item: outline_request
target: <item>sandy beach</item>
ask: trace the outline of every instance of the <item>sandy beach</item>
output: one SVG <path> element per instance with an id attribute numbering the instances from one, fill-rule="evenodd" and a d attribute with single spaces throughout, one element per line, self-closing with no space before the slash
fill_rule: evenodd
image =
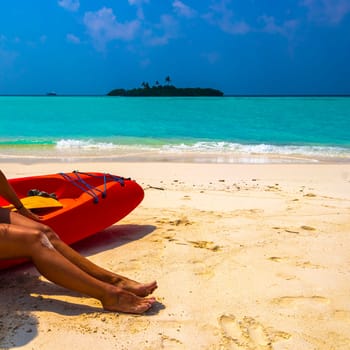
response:
<path id="1" fill-rule="evenodd" d="M 145 189 L 145 199 L 131 214 L 116 224 L 75 246 L 77 250 L 99 265 L 144 283 L 156 278 L 159 287 L 154 294 L 158 302 L 150 312 L 140 316 L 104 312 L 97 301 L 66 290 L 47 281 L 30 264 L 0 273 L 0 349 L 100 349 L 151 350 L 156 349 L 313 350 L 350 349 L 350 164 L 222 164 L 142 163 L 62 162 L 25 164 L 17 162 L 1 162 L 0 167 L 9 178 L 74 170 L 107 172 L 133 178 Z"/>

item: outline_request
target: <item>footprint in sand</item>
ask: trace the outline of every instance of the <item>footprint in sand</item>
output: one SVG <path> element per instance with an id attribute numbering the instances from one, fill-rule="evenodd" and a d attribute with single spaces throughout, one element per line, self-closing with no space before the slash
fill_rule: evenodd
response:
<path id="1" fill-rule="evenodd" d="M 308 197 L 311 198 L 316 197 L 316 194 L 312 193 L 308 193 L 304 195 L 304 197 Z"/>
<path id="2" fill-rule="evenodd" d="M 317 304 L 327 304 L 330 302 L 328 298 L 321 296 L 316 296 L 285 296 L 273 299 L 272 303 L 280 305 L 289 305 L 292 303 L 305 303 L 312 304 L 310 303 Z"/>
<path id="3" fill-rule="evenodd" d="M 225 336 L 233 340 L 238 342 L 240 339 L 244 338 L 241 328 L 239 324 L 236 320 L 235 316 L 231 315 L 222 315 L 219 319 L 219 323 L 223 331 Z"/>
<path id="4" fill-rule="evenodd" d="M 350 311 L 348 310 L 335 310 L 333 313 L 335 319 L 343 321 L 350 322 Z"/>
<path id="5" fill-rule="evenodd" d="M 301 262 L 296 262 L 296 266 L 303 268 L 310 269 L 320 269 L 324 268 L 320 265 L 311 263 L 310 261 L 299 261 Z"/>
<path id="6" fill-rule="evenodd" d="M 158 224 L 168 225 L 177 226 L 186 226 L 194 224 L 186 217 L 184 216 L 178 219 L 172 220 L 171 220 L 168 218 L 160 218 L 155 221 Z"/>
<path id="7" fill-rule="evenodd" d="M 211 265 L 206 264 L 201 262 L 199 262 L 194 265 L 194 274 L 198 276 L 200 276 L 206 279 L 208 279 L 212 278 L 215 274 L 215 267 Z"/>
<path id="8" fill-rule="evenodd" d="M 188 217 L 182 217 L 182 218 L 174 220 L 169 221 L 169 224 L 176 226 L 181 226 L 179 225 L 183 226 L 181 225 L 187 226 L 192 224 L 193 223 L 186 218 Z"/>
<path id="9" fill-rule="evenodd" d="M 272 350 L 274 343 L 280 340 L 285 340 L 290 338 L 290 334 L 280 331 L 276 331 L 268 330 L 253 318 L 249 317 L 245 317 L 241 320 L 239 320 L 233 315 L 222 315 L 219 319 L 219 324 L 222 330 L 224 336 L 223 345 L 229 346 L 234 349 L 244 349 L 267 350 Z"/>
<path id="10" fill-rule="evenodd" d="M 191 244 L 196 248 L 198 248 L 210 250 L 214 252 L 220 251 L 221 247 L 215 244 L 214 242 L 210 241 L 186 241 Z"/>
<path id="11" fill-rule="evenodd" d="M 313 227 L 306 225 L 304 225 L 300 227 L 301 229 L 309 231 L 313 231 L 317 230 Z"/>
<path id="12" fill-rule="evenodd" d="M 321 265 L 315 264 L 309 261 L 297 261 L 296 258 L 286 257 L 272 256 L 267 259 L 269 260 L 278 263 L 284 262 L 293 264 L 294 265 L 302 268 L 319 269 L 323 268 Z"/>
<path id="13" fill-rule="evenodd" d="M 274 262 L 281 262 L 287 259 L 287 258 L 275 256 L 272 256 L 267 259 L 270 260 Z"/>
<path id="14" fill-rule="evenodd" d="M 283 273 L 278 273 L 275 275 L 285 280 L 292 280 L 297 279 L 297 276 L 291 274 Z"/>
<path id="15" fill-rule="evenodd" d="M 257 345 L 261 347 L 265 347 L 270 346 L 271 342 L 268 336 L 265 332 L 263 328 L 260 324 L 255 324 L 253 323 L 248 329 L 248 334 L 254 345 Z"/>
<path id="16" fill-rule="evenodd" d="M 175 338 L 170 337 L 165 335 L 162 335 L 161 342 L 162 345 L 161 346 L 162 349 L 178 349 L 183 348 L 182 346 L 182 342 L 179 340 Z"/>

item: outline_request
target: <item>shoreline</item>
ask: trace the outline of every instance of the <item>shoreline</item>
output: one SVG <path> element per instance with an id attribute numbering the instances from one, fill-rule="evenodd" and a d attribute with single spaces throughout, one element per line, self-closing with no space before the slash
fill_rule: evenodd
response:
<path id="1" fill-rule="evenodd" d="M 271 98 L 277 97 L 275 98 L 294 98 L 292 97 L 300 98 L 304 97 L 306 98 L 310 97 L 311 98 L 331 98 L 335 97 L 344 98 L 350 98 L 350 94 L 258 94 L 260 93 L 254 94 L 244 94 L 224 93 L 224 95 L 219 97 L 226 97 L 249 98 L 253 98 L 257 97 L 266 98 L 272 97 Z M 54 96 L 59 97 L 110 97 L 104 93 L 98 94 L 62 94 L 60 93 Z M 0 97 L 47 97 L 47 94 L 43 93 L 36 94 L 0 94 Z"/>
<path id="2" fill-rule="evenodd" d="M 67 346 L 82 350 L 93 344 L 96 350 L 113 349 L 188 349 L 219 350 L 223 349 L 292 350 L 328 350 L 332 348 L 346 350 L 350 341 L 348 326 L 350 318 L 350 271 L 349 267 L 350 231 L 350 164 L 222 164 L 155 162 L 85 162 L 73 163 L 61 162 L 28 164 L 0 161 L 0 167 L 9 178 L 70 171 L 77 166 L 78 170 L 108 172 L 136 180 L 145 189 L 145 199 L 132 213 L 118 223 L 75 246 L 77 250 L 99 265 L 140 281 L 158 280 L 159 287 L 154 294 L 159 302 L 153 311 L 141 316 L 103 312 L 96 301 L 65 290 L 46 281 L 29 264 L 1 274 L 0 295 L 5 302 L 0 305 L 0 323 L 0 348 L 35 349 L 61 349 Z"/>
<path id="3" fill-rule="evenodd" d="M 273 153 L 261 153 L 257 154 L 251 153 L 207 152 L 178 152 L 137 150 L 129 151 L 123 151 L 118 154 L 113 154 L 109 152 L 104 152 L 107 154 L 101 155 L 102 151 L 96 152 L 59 152 L 55 155 L 48 155 L 46 152 L 41 155 L 38 153 L 29 155 L 0 153 L 0 164 L 6 162 L 27 164 L 46 163 L 84 163 L 88 162 L 95 163 L 99 163 L 103 162 L 110 163 L 118 162 L 125 163 L 172 163 L 207 164 L 350 164 L 350 154 L 342 156 L 338 155 L 287 154 Z"/>
<path id="4" fill-rule="evenodd" d="M 219 140 L 191 139 L 187 138 L 179 139 L 157 139 L 150 137 L 144 137 L 76 138 L 53 138 L 39 139 L 31 138 L 0 140 L 0 161 L 9 160 L 16 162 L 102 162 L 165 162 L 210 163 L 254 164 L 275 163 L 350 163 L 350 145 L 344 142 L 337 144 L 318 144 L 306 143 L 302 144 L 254 143 L 243 143 Z"/>

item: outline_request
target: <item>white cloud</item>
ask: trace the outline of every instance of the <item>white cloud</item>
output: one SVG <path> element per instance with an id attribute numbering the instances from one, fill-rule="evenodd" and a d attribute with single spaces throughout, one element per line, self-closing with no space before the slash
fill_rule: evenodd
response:
<path id="1" fill-rule="evenodd" d="M 96 48 L 99 50 L 104 50 L 107 43 L 114 40 L 122 40 L 129 41 L 134 39 L 140 27 L 140 23 L 139 20 L 135 20 L 123 23 L 118 22 L 111 8 L 104 7 L 98 11 L 94 12 L 89 12 L 85 13 L 84 18 L 84 23 L 86 27 L 88 32 L 92 39 Z"/>
<path id="2" fill-rule="evenodd" d="M 39 39 L 42 44 L 45 44 L 47 40 L 47 36 L 46 35 L 42 35 Z"/>
<path id="3" fill-rule="evenodd" d="M 172 5 L 174 9 L 177 14 L 184 17 L 189 18 L 195 17 L 197 14 L 197 12 L 193 9 L 179 0 L 174 0 L 176 1 L 173 1 Z"/>
<path id="4" fill-rule="evenodd" d="M 78 10 L 80 6 L 80 4 L 79 0 L 59 0 L 58 3 L 58 5 L 64 8 L 69 11 L 73 11 L 73 12 Z"/>
<path id="5" fill-rule="evenodd" d="M 140 6 L 137 10 L 137 18 L 140 18 L 138 19 L 143 20 L 145 18 L 143 10 Z"/>
<path id="6" fill-rule="evenodd" d="M 132 5 L 141 5 L 143 3 L 149 3 L 149 0 L 128 0 L 129 4 Z"/>
<path id="7" fill-rule="evenodd" d="M 235 35 L 240 34 L 245 34 L 252 31 L 252 29 L 246 21 L 242 20 L 237 20 L 232 10 L 227 7 L 230 1 L 226 0 L 221 0 L 223 1 L 213 4 L 210 8 L 210 12 L 202 16 L 206 20 L 211 24 L 217 26 L 224 32 Z"/>
<path id="8" fill-rule="evenodd" d="M 309 19 L 315 21 L 325 23 L 333 24 L 337 24 L 341 22 L 345 16 L 347 16 L 350 12 L 350 0 L 304 0 L 302 4 L 308 8 Z"/>
<path id="9" fill-rule="evenodd" d="M 142 4 L 147 3 L 149 3 L 149 0 L 128 0 L 129 4 L 137 6 L 137 18 L 141 20 L 145 19 L 144 18 L 144 14 Z"/>
<path id="10" fill-rule="evenodd" d="M 205 52 L 207 53 L 202 53 L 201 56 L 207 60 L 210 64 L 215 64 L 220 58 L 220 54 L 217 52 Z"/>
<path id="11" fill-rule="evenodd" d="M 245 34 L 251 31 L 251 27 L 244 21 L 237 21 L 233 22 L 229 20 L 225 19 L 223 19 L 219 24 L 220 28 L 225 32 L 231 34 Z"/>
<path id="12" fill-rule="evenodd" d="M 178 37 L 178 23 L 172 16 L 163 14 L 160 23 L 154 26 L 154 29 L 150 29 L 144 32 L 147 45 L 154 46 L 162 46 L 168 44 L 169 40 Z"/>
<path id="13" fill-rule="evenodd" d="M 76 44 L 80 44 L 80 38 L 76 36 L 73 34 L 70 33 L 66 35 L 66 40 L 71 43 Z"/>
<path id="14" fill-rule="evenodd" d="M 262 29 L 263 32 L 274 34 L 276 33 L 279 34 L 286 36 L 290 36 L 294 33 L 296 28 L 297 28 L 299 23 L 298 20 L 291 19 L 284 22 L 280 25 L 276 24 L 275 18 L 272 16 L 268 16 L 264 15 L 259 18 L 264 22 L 264 26 Z"/>
<path id="15" fill-rule="evenodd" d="M 148 58 L 146 58 L 140 61 L 140 66 L 144 68 L 149 66 L 151 64 L 151 60 Z"/>

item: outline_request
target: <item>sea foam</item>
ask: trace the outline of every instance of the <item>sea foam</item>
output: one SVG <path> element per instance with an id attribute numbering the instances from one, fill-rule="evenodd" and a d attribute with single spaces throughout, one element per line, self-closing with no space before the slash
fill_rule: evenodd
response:
<path id="1" fill-rule="evenodd" d="M 92 140 L 88 140 L 68 139 L 62 139 L 56 142 L 56 149 L 61 150 L 77 149 L 96 150 L 109 150 L 118 148 L 118 145 L 116 145 L 110 142 L 96 142 Z"/>
<path id="2" fill-rule="evenodd" d="M 99 140 L 62 139 L 56 142 L 55 149 L 61 153 L 73 154 L 77 156 L 89 154 L 96 156 L 101 156 L 110 157 L 123 155 L 124 156 L 133 155 L 137 153 L 140 155 L 149 153 L 161 155 L 161 156 L 172 155 L 172 157 L 197 154 L 199 158 L 203 159 L 207 156 L 211 158 L 215 155 L 225 157 L 219 159 L 231 159 L 251 156 L 270 157 L 313 158 L 320 160 L 331 159 L 345 161 L 350 161 L 350 150 L 346 148 L 321 146 L 289 145 L 255 144 L 243 144 L 219 141 L 217 142 L 211 141 L 187 142 L 165 140 L 149 141 L 145 144 L 132 142 L 130 143 L 120 143 L 116 140 L 106 142 Z"/>
<path id="3" fill-rule="evenodd" d="M 162 151 L 169 152 L 187 152 L 220 153 L 229 154 L 229 153 L 266 155 L 270 154 L 281 155 L 299 155 L 327 157 L 350 157 L 350 150 L 345 148 L 337 147 L 315 146 L 282 145 L 260 144 L 244 144 L 225 142 L 197 142 L 193 144 L 187 144 L 183 143 L 175 145 L 165 145 L 162 147 Z"/>

